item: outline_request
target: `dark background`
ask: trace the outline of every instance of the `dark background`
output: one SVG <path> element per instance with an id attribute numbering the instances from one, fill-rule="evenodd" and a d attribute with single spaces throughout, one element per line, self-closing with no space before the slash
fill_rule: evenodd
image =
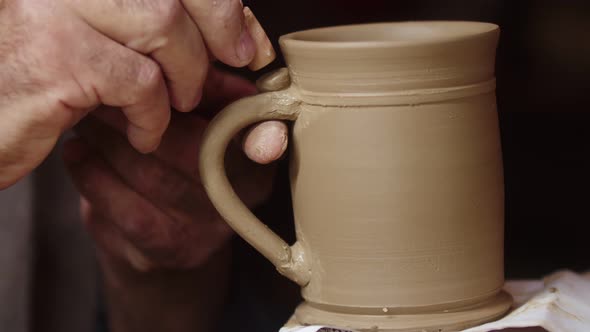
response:
<path id="1" fill-rule="evenodd" d="M 384 21 L 425 20 L 435 19 L 488 21 L 498 24 L 502 31 L 497 56 L 497 91 L 504 157 L 506 196 L 506 278 L 536 278 L 560 268 L 583 270 L 590 268 L 590 243 L 586 224 L 590 222 L 590 172 L 590 115 L 586 112 L 590 101 L 590 3 L 582 1 L 398 1 L 389 0 L 343 1 L 322 0 L 310 1 L 253 0 L 244 2 L 252 8 L 278 50 L 277 40 L 280 35 L 297 30 L 332 25 Z M 297 294 L 297 288 L 280 277 L 270 283 L 262 276 L 275 274 L 273 267 L 241 241 L 237 239 L 235 266 L 252 286 L 259 290 L 266 290 L 281 289 L 278 296 L 284 301 L 284 294 Z M 293 239 L 291 215 L 286 168 L 283 161 L 276 191 L 270 202 L 258 211 L 262 219 L 289 239 Z M 284 66 L 280 59 L 262 72 Z M 253 74 L 243 71 L 253 79 L 261 74 Z M 281 320 L 285 314 L 274 313 Z"/>

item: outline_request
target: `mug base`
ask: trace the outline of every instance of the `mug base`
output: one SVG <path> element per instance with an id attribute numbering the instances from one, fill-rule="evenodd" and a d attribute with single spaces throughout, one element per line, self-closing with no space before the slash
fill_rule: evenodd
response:
<path id="1" fill-rule="evenodd" d="M 483 303 L 477 305 L 440 312 L 413 314 L 385 315 L 358 315 L 326 311 L 312 306 L 305 302 L 297 307 L 292 323 L 299 325 L 324 325 L 364 332 L 453 332 L 458 331 L 498 319 L 508 312 L 512 304 L 512 299 L 510 295 L 503 291 Z"/>

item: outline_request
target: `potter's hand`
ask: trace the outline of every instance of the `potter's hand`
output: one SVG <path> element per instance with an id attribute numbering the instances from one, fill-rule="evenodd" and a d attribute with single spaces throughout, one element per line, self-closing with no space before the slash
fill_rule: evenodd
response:
<path id="1" fill-rule="evenodd" d="M 143 155 L 136 152 L 123 140 L 124 122 L 120 114 L 112 109 L 102 109 L 95 112 L 98 119 L 93 117 L 81 121 L 77 128 L 82 138 L 67 145 L 65 159 L 74 180 L 84 199 L 82 209 L 85 220 L 101 249 L 107 256 L 130 263 L 135 269 L 144 271 L 159 267 L 176 267 L 191 268 L 203 263 L 226 243 L 231 233 L 209 201 L 200 183 L 197 172 L 198 147 L 201 135 L 207 124 L 205 120 L 195 114 L 174 114 L 169 129 L 164 136 L 160 146 L 152 155 Z M 261 202 L 270 191 L 272 174 L 267 167 L 258 166 L 246 160 L 242 153 L 234 150 L 228 155 L 228 173 L 237 191 L 249 205 L 254 205 Z M 254 128 L 245 138 L 245 152 L 259 163 L 267 163 L 280 157 L 286 146 L 286 126 L 280 122 L 266 122 Z M 253 86 L 239 78 L 213 71 L 206 87 L 204 104 L 220 104 L 210 99 L 228 98 L 235 99 L 255 92 Z"/>
<path id="2" fill-rule="evenodd" d="M 274 54 L 265 34 L 249 10 L 243 9 L 240 0 L 107 0 L 0 0 L 0 189 L 9 186 L 37 166 L 51 150 L 60 134 L 100 104 L 120 107 L 128 122 L 124 129 L 133 147 L 142 152 L 151 152 L 157 147 L 168 124 L 170 116 L 170 105 L 181 111 L 190 111 L 199 101 L 210 60 L 217 59 L 231 66 L 244 66 L 248 64 L 258 67 L 267 64 Z"/>
<path id="3" fill-rule="evenodd" d="M 76 128 L 81 137 L 66 144 L 64 158 L 75 183 L 83 195 L 82 209 L 84 221 L 98 245 L 99 262 L 103 271 L 110 328 L 114 332 L 140 331 L 144 332 L 169 331 L 184 332 L 216 330 L 215 325 L 222 313 L 229 275 L 229 239 L 232 234 L 208 200 L 197 174 L 198 145 L 207 123 L 199 114 L 209 114 L 205 109 L 188 114 L 175 113 L 160 146 L 153 154 L 143 155 L 136 152 L 124 139 L 124 118 L 114 109 L 100 109 L 91 117 L 84 119 Z M 267 166 L 261 167 L 248 161 L 235 145 L 228 155 L 229 173 L 241 197 L 251 205 L 261 202 L 271 190 L 271 175 Z M 271 122 L 258 125 L 245 139 L 246 152 L 262 162 L 268 162 L 280 156 L 286 143 L 286 127 L 283 123 Z M 255 88 L 247 82 L 236 77 L 211 71 L 204 90 L 204 99 L 199 108 L 209 105 L 222 106 L 229 101 L 255 92 Z"/>

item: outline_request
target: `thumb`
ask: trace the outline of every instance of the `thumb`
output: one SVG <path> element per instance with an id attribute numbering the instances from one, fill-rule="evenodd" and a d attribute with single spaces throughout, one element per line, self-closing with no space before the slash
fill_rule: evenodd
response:
<path id="1" fill-rule="evenodd" d="M 280 158 L 286 150 L 288 143 L 288 130 L 286 124 L 280 121 L 266 121 L 255 126 L 247 132 L 244 140 L 243 147 L 245 153 L 250 159 L 260 164 L 267 164 Z"/>

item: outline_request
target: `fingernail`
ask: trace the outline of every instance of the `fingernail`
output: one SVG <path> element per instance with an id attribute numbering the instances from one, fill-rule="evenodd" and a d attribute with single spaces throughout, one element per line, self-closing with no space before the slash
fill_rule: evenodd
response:
<path id="1" fill-rule="evenodd" d="M 276 55 L 273 46 L 263 28 L 249 7 L 244 7 L 243 11 L 247 27 L 254 41 L 256 50 L 255 55 L 251 62 L 248 65 L 249 69 L 256 71 L 268 65 L 275 59 Z"/>
<path id="2" fill-rule="evenodd" d="M 76 138 L 77 139 L 72 139 L 64 143 L 63 152 L 63 158 L 67 163 L 72 164 L 80 163 L 88 154 L 88 148 L 80 139 Z"/>
<path id="3" fill-rule="evenodd" d="M 239 60 L 241 65 L 246 65 L 250 63 L 254 56 L 256 52 L 256 47 L 253 39 L 245 22 L 242 23 L 242 27 L 240 36 L 237 47 L 237 56 Z"/>

